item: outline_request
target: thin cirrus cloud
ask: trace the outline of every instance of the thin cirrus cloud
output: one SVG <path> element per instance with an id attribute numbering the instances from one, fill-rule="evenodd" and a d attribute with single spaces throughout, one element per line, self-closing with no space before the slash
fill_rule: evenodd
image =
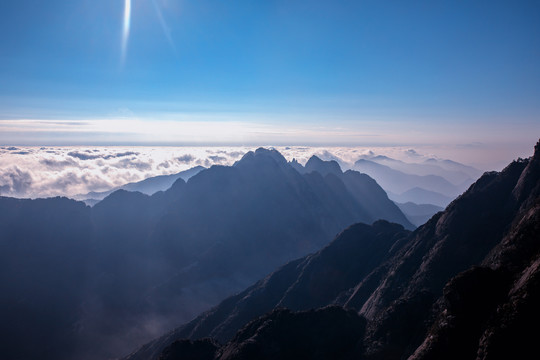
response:
<path id="1" fill-rule="evenodd" d="M 242 144 L 285 144 L 301 142 L 315 143 L 336 142 L 345 142 L 352 143 L 362 139 L 367 140 L 371 143 L 379 136 L 370 125 L 364 126 L 365 130 L 346 128 L 340 125 L 326 124 L 286 124 L 287 118 L 282 118 L 285 123 L 273 124 L 267 121 L 247 121 L 248 115 L 235 116 L 237 115 L 227 115 L 225 120 L 211 120 L 222 116 L 203 116 L 191 115 L 187 121 L 127 119 L 121 118 L 75 121 L 71 120 L 59 121 L 33 120 L 0 120 L 0 140 L 5 144 L 41 144 L 45 141 L 50 144 L 71 145 L 94 143 L 120 145 L 124 143 L 140 145 L 144 144 L 161 145 L 204 145 L 209 146 L 221 144 L 237 145 Z"/>
<path id="2" fill-rule="evenodd" d="M 486 144 L 501 144 L 501 150 L 506 146 L 522 146 L 521 151 L 528 151 L 529 143 L 534 142 L 540 128 L 540 124 L 516 123 L 509 132 L 505 124 L 496 122 L 478 123 L 473 122 L 434 124 L 426 120 L 412 120 L 407 123 L 386 119 L 363 117 L 355 119 L 328 116 L 302 115 L 211 113 L 212 114 L 181 113 L 175 115 L 175 119 L 165 120 L 154 120 L 152 114 L 141 117 L 118 117 L 77 120 L 46 120 L 32 119 L 0 120 L 0 143 L 7 145 L 39 145 L 43 144 L 56 145 L 159 145 L 180 146 L 191 145 L 204 146 L 227 145 L 260 145 L 271 144 L 277 146 L 283 145 L 368 146 L 405 146 L 446 145 L 465 148 L 467 144 L 475 144 L 476 149 Z M 310 121 L 301 121 L 306 116 Z"/>

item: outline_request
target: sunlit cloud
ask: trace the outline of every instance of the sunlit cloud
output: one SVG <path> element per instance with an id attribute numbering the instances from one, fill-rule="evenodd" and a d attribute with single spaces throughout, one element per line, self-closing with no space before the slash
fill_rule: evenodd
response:
<path id="1" fill-rule="evenodd" d="M 122 39 L 121 48 L 121 59 L 123 65 L 127 54 L 127 48 L 129 37 L 131 17 L 131 0 L 125 0 L 124 8 L 123 23 Z"/>
<path id="2" fill-rule="evenodd" d="M 94 191 L 106 191 L 130 182 L 139 181 L 152 176 L 173 174 L 200 165 L 207 167 L 214 165 L 232 165 L 247 152 L 254 150 L 259 146 L 136 146 L 53 146 L 0 146 L 0 196 L 29 197 L 73 196 Z M 429 158 L 450 158 L 467 164 L 474 153 L 468 152 L 466 157 L 455 157 L 461 153 L 450 148 L 395 146 L 390 147 L 364 146 L 274 146 L 289 161 L 295 159 L 302 164 L 306 163 L 311 156 L 315 155 L 324 160 L 337 160 L 343 170 L 352 168 L 358 159 L 382 155 L 411 163 L 421 163 Z M 483 168 L 490 171 L 495 168 Z M 488 152 L 494 152 L 489 147 Z"/>

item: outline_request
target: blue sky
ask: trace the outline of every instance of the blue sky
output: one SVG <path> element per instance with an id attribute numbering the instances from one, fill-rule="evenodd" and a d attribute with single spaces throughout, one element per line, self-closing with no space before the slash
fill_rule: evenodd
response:
<path id="1" fill-rule="evenodd" d="M 540 1 L 358 1 L 108 0 L 9 0 L 0 2 L 0 142 L 23 144 L 199 144 L 207 143 L 254 144 L 287 143 L 397 145 L 440 143 L 460 145 L 484 143 L 523 143 L 528 153 L 540 132 Z M 131 5 L 129 32 L 123 55 L 124 12 L 128 1 Z M 240 135 L 218 138 L 224 128 L 237 129 Z M 183 136 L 185 125 L 190 135 Z"/>

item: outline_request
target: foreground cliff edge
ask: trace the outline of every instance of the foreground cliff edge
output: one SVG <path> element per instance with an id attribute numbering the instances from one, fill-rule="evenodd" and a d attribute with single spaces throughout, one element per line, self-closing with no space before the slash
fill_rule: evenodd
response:
<path id="1" fill-rule="evenodd" d="M 540 209 L 540 141 L 531 158 L 514 161 L 502 171 L 486 173 L 444 211 L 435 215 L 427 223 L 411 233 L 399 225 L 380 220 L 371 226 L 361 224 L 353 225 L 344 231 L 328 246 L 316 253 L 291 262 L 239 294 L 231 297 L 193 321 L 145 345 L 125 359 L 279 359 L 300 358 L 323 359 L 489 359 L 534 358 L 540 356 L 536 343 L 540 318 Z"/>

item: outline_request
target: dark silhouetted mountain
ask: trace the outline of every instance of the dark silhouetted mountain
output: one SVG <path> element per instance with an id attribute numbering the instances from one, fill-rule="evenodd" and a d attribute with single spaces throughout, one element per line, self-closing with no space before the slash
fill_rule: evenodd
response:
<path id="1" fill-rule="evenodd" d="M 408 174 L 377 163 L 369 160 L 360 159 L 354 164 L 354 169 L 367 174 L 373 178 L 386 190 L 396 194 L 400 194 L 416 187 L 426 190 L 439 193 L 452 198 L 458 195 L 466 189 L 468 184 L 463 184 L 461 188 L 451 183 L 443 177 L 435 175 L 422 175 Z M 421 203 L 418 201 L 412 201 L 416 203 Z"/>
<path id="2" fill-rule="evenodd" d="M 415 352 L 411 359 L 424 359 L 469 358 L 483 359 L 536 358 L 540 355 L 536 342 L 538 332 L 535 330 L 540 319 L 540 310 L 538 306 L 540 299 L 540 243 L 538 235 L 540 231 L 540 141 L 535 148 L 535 155 L 528 161 L 521 161 L 513 166 L 526 165 L 509 197 L 507 206 L 517 210 L 517 214 L 505 236 L 490 252 L 479 267 L 461 274 L 446 285 L 444 298 L 440 302 L 438 316 L 422 345 Z"/>
<path id="3" fill-rule="evenodd" d="M 315 171 L 323 175 L 332 174 L 340 176 L 342 172 L 340 167 L 338 163 L 334 160 L 328 161 L 324 161 L 315 156 L 312 156 L 305 165 L 304 170 L 307 174 L 308 173 Z"/>
<path id="4" fill-rule="evenodd" d="M 288 348 L 289 338 L 279 338 L 273 331 L 272 317 L 276 308 L 287 307 L 295 311 L 335 305 L 355 311 L 366 320 L 365 332 L 358 336 L 351 355 L 358 359 L 485 359 L 537 358 L 540 354 L 535 341 L 539 332 L 535 330 L 540 318 L 540 310 L 537 306 L 540 296 L 540 141 L 532 158 L 513 162 L 501 172 L 486 173 L 442 212 L 438 213 L 411 234 L 398 225 L 380 221 L 371 226 L 360 224 L 351 226 L 326 247 L 315 254 L 290 262 L 243 292 L 229 298 L 191 322 L 142 347 L 127 359 L 157 359 L 162 350 L 179 338 L 194 339 L 212 337 L 224 344 L 216 353 L 215 360 L 225 356 L 225 349 L 233 349 L 245 359 L 264 357 L 266 349 Z M 311 334 L 317 324 L 308 319 L 295 333 Z M 249 352 L 251 343 L 255 347 Z"/>
<path id="5" fill-rule="evenodd" d="M 441 207 L 429 204 L 417 204 L 410 202 L 401 204 L 396 202 L 396 204 L 405 215 L 408 219 L 412 223 L 417 226 L 421 226 L 434 215 L 438 212 L 445 210 Z"/>
<path id="6" fill-rule="evenodd" d="M 56 198 L 31 200 L 0 197 L 0 359 L 31 359 L 40 358 L 59 359 L 66 358 L 74 351 L 80 306 L 84 301 L 87 294 L 87 281 L 90 275 L 88 254 L 93 248 L 93 228 L 90 218 L 90 209 L 82 203 L 64 198 Z"/>
<path id="7" fill-rule="evenodd" d="M 398 222 L 408 228 L 414 227 L 374 180 L 365 175 L 350 171 L 343 173 L 334 164 L 312 159 L 321 168 L 333 168 L 335 172 L 322 174 L 316 171 L 301 174 L 275 150 L 260 149 L 248 153 L 233 166 L 214 166 L 198 173 L 186 182 L 179 177 L 168 190 L 149 195 L 119 189 L 91 208 L 67 199 L 17 200 L 0 197 L 3 225 L 0 229 L 1 249 L 5 258 L 1 284 L 14 287 L 3 294 L 11 321 L 0 325 L 13 341 L 2 343 L 10 358 L 103 359 L 120 355 L 209 309 L 227 296 L 238 292 L 286 262 L 323 248 L 342 229 L 356 222 L 370 223 L 380 218 Z M 22 346 L 29 336 L 23 329 L 31 329 L 54 352 Z M 58 313 L 53 306 L 47 308 L 49 296 L 55 304 L 66 302 L 64 312 Z M 36 307 L 28 310 L 22 304 L 28 301 Z M 19 327 L 15 326 L 17 318 L 25 318 Z M 58 317 L 54 322 L 48 314 L 47 310 Z M 64 341 L 70 342 L 56 353 Z M 65 332 L 48 331 L 57 327 Z M 325 297 L 315 304 L 325 304 Z"/>
<path id="8" fill-rule="evenodd" d="M 159 360 L 170 360 L 177 359 L 180 357 L 184 360 L 213 360 L 220 345 L 211 339 L 202 339 L 193 341 L 189 340 L 180 340 L 176 341 L 167 347 L 162 353 Z"/>
<path id="9" fill-rule="evenodd" d="M 392 201 L 387 201 L 388 196 L 382 188 L 370 176 L 351 170 L 349 170 L 343 173 L 338 163 L 334 160 L 328 161 L 324 161 L 313 155 L 308 161 L 304 167 L 294 160 L 289 164 L 302 174 L 309 174 L 313 172 L 321 174 L 330 180 L 334 180 L 335 183 L 343 183 L 353 199 L 360 203 L 373 219 L 383 219 L 401 224 L 409 229 L 414 228 L 399 209 Z M 339 182 L 336 177 L 340 180 Z"/>
<path id="10" fill-rule="evenodd" d="M 306 310 L 339 302 L 341 298 L 350 296 L 349 292 L 381 263 L 388 259 L 400 246 L 410 233 L 401 226 L 383 221 L 378 221 L 371 226 L 363 224 L 357 224 L 344 231 L 330 244 L 320 251 L 305 258 L 290 262 L 275 272 L 246 290 L 226 300 L 217 307 L 184 326 L 145 346 L 128 359 L 157 359 L 161 350 L 176 339 L 183 338 L 197 339 L 211 336 L 221 342 L 229 341 L 238 330 L 254 318 L 261 316 L 275 308 L 286 307 L 295 310 Z"/>
<path id="11" fill-rule="evenodd" d="M 446 196 L 442 194 L 435 192 L 415 187 L 401 194 L 395 194 L 389 191 L 388 194 L 389 198 L 394 201 L 400 203 L 404 203 L 411 202 L 419 204 L 429 204 L 437 206 L 444 208 L 453 200 L 453 197 Z"/>
<path id="12" fill-rule="evenodd" d="M 150 177 L 141 181 L 126 184 L 107 191 L 99 192 L 92 192 L 85 194 L 81 194 L 74 196 L 75 199 L 84 201 L 87 205 L 92 206 L 117 190 L 124 190 L 132 192 L 139 192 L 144 194 L 151 195 L 159 191 L 164 191 L 170 188 L 176 180 L 181 178 L 185 181 L 206 168 L 201 166 L 197 166 L 192 168 L 175 174 Z"/>
<path id="13" fill-rule="evenodd" d="M 233 339 L 218 351 L 217 357 L 222 360 L 261 359 L 275 360 L 304 359 L 351 359 L 354 353 L 358 351 L 357 345 L 365 330 L 365 320 L 353 311 L 347 311 L 340 307 L 326 307 L 321 309 L 302 312 L 293 312 L 283 309 L 277 309 L 268 314 L 249 323 L 235 335 Z"/>

